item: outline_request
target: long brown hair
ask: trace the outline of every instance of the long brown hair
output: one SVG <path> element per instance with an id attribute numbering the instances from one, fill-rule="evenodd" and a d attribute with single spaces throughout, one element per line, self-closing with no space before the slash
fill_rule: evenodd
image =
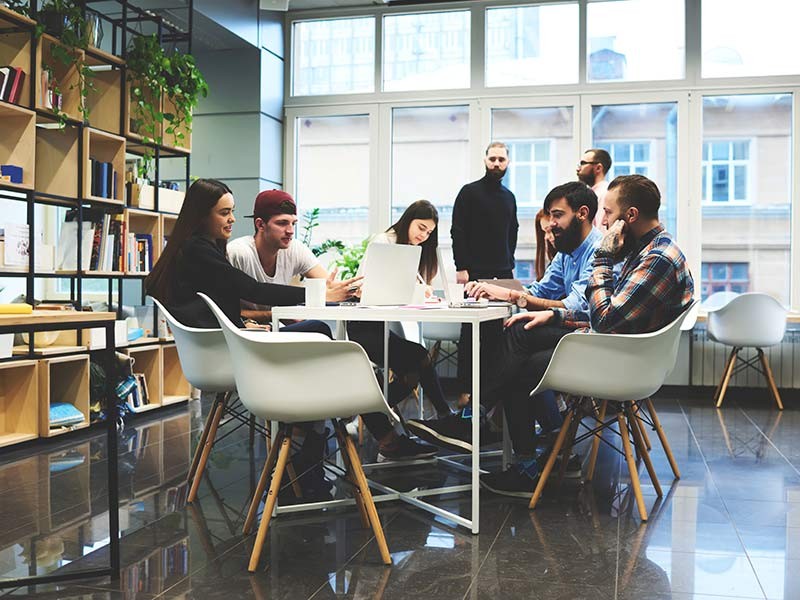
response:
<path id="1" fill-rule="evenodd" d="M 536 255 L 535 260 L 536 280 L 540 280 L 543 276 L 547 266 L 554 258 L 556 253 L 556 249 L 548 243 L 545 237 L 545 233 L 539 220 L 548 215 L 543 208 L 536 214 L 534 223 L 536 238 Z"/>
<path id="2" fill-rule="evenodd" d="M 433 220 L 436 226 L 426 241 L 419 245 L 422 249 L 419 267 L 419 273 L 429 285 L 438 272 L 438 266 L 436 252 L 438 245 L 438 225 L 439 221 L 438 212 L 434 205 L 427 200 L 422 199 L 411 204 L 404 212 L 398 221 L 386 231 L 392 230 L 397 234 L 397 244 L 409 244 L 408 232 L 412 221 L 416 219 L 427 220 Z"/>
<path id="3" fill-rule="evenodd" d="M 188 189 L 180 212 L 166 246 L 151 272 L 144 280 L 144 286 L 147 294 L 156 298 L 168 306 L 171 302 L 172 287 L 175 277 L 175 269 L 178 253 L 185 242 L 194 235 L 203 232 L 212 209 L 223 195 L 232 192 L 227 185 L 215 179 L 197 179 Z M 226 241 L 222 240 L 217 242 L 224 251 Z"/>

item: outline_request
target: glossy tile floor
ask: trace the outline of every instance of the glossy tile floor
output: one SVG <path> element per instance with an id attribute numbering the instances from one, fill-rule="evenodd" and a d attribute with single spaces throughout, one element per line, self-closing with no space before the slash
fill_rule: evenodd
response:
<path id="1" fill-rule="evenodd" d="M 738 401 L 731 399 L 721 412 L 711 408 L 709 399 L 663 396 L 656 403 L 684 477 L 676 482 L 655 437 L 652 455 L 666 495 L 658 500 L 645 474 L 643 478 L 650 521 L 640 523 L 627 483 L 626 469 L 612 449 L 604 446 L 593 484 L 565 483 L 560 490 L 551 487 L 537 510 L 530 512 L 525 502 L 481 494 L 481 533 L 475 536 L 437 517 L 397 502 L 378 503 L 394 565 L 384 568 L 370 532 L 361 528 L 355 508 L 280 515 L 273 520 L 258 573 L 250 576 L 245 569 L 254 538 L 240 534 L 248 497 L 264 458 L 263 443 L 250 452 L 246 429 L 236 431 L 216 447 L 197 503 L 187 507 L 184 479 L 203 419 L 200 402 L 128 424 L 121 441 L 120 474 L 123 573 L 120 581 L 86 580 L 76 584 L 0 591 L 13 597 L 104 599 L 195 598 L 203 599 L 448 598 L 649 599 L 800 598 L 800 411 L 790 407 L 781 415 L 768 403 L 766 391 Z M 105 447 L 102 431 L 0 456 L 0 578 L 108 564 Z M 374 478 L 405 489 L 465 481 L 465 474 L 430 465 L 373 469 Z M 469 514 L 467 493 L 438 499 L 440 505 Z M 369 444 L 363 450 L 366 460 L 375 450 Z"/>

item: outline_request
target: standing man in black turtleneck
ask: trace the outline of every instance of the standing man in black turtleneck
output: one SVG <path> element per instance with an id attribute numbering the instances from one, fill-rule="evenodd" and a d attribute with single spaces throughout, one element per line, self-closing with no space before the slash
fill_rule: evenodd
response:
<path id="1" fill-rule="evenodd" d="M 507 279 L 513 278 L 514 254 L 516 249 L 518 229 L 517 210 L 514 194 L 501 183 L 509 164 L 508 147 L 502 142 L 494 141 L 487 147 L 484 160 L 486 172 L 483 178 L 463 186 L 454 202 L 451 232 L 453 252 L 458 283 L 490 278 Z M 464 405 L 468 402 L 471 382 L 470 371 L 471 347 L 469 325 L 463 325 L 459 344 L 458 377 L 461 394 L 459 404 Z M 484 324 L 481 328 L 481 337 L 502 334 L 500 322 Z"/>

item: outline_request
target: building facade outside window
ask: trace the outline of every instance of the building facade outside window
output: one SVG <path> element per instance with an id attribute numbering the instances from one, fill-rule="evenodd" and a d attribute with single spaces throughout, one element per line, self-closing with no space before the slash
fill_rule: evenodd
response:
<path id="1" fill-rule="evenodd" d="M 703 161 L 702 165 L 703 179 L 703 203 L 733 202 L 744 203 L 750 203 L 749 185 L 750 157 L 750 140 L 718 140 L 703 142 Z"/>
<path id="2" fill-rule="evenodd" d="M 729 291 L 737 293 L 744 293 L 750 291 L 749 263 L 707 263 L 703 262 L 701 270 L 701 286 L 702 300 L 704 300 L 714 293 L 722 291 Z"/>

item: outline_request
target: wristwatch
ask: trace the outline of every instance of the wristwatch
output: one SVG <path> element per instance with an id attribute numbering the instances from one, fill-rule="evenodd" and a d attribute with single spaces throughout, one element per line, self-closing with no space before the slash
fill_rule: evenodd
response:
<path id="1" fill-rule="evenodd" d="M 516 305 L 520 308 L 525 308 L 528 304 L 527 295 L 524 291 L 517 297 L 516 301 Z"/>

